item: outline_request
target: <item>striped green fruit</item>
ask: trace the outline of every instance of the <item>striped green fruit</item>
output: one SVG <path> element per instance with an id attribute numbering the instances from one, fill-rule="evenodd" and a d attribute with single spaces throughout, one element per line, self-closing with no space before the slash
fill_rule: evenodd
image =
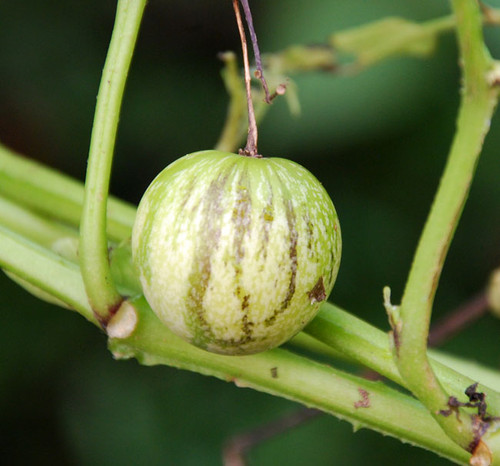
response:
<path id="1" fill-rule="evenodd" d="M 317 179 L 303 167 L 291 161 L 278 158 L 254 158 L 216 151 L 205 151 L 186 155 L 170 165 L 155 178 L 140 203 L 132 235 L 133 255 L 145 296 L 154 312 L 173 332 L 198 347 L 221 354 L 238 355 L 255 353 L 280 345 L 296 334 L 313 318 L 333 287 L 339 267 L 341 252 L 341 235 L 337 215 L 330 197 Z"/>

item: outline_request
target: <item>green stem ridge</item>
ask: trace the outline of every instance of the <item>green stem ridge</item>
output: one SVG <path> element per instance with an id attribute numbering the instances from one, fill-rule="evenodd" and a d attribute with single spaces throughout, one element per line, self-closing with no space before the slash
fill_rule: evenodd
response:
<path id="1" fill-rule="evenodd" d="M 84 199 L 80 230 L 80 263 L 85 287 L 91 306 L 104 328 L 123 300 L 114 284 L 109 265 L 107 237 L 106 233 L 107 215 L 107 200 L 113 153 L 123 93 L 130 64 L 146 0 L 120 0 L 118 3 L 115 24 L 101 81 L 97 102 L 90 147 Z"/>
<path id="2" fill-rule="evenodd" d="M 463 69 L 464 85 L 456 132 L 442 179 L 419 243 L 409 275 L 399 311 L 391 315 L 396 362 L 400 373 L 409 388 L 429 410 L 450 437 L 465 449 L 472 451 L 478 441 L 473 431 L 471 418 L 465 411 L 459 416 L 444 416 L 439 412 L 448 408 L 449 396 L 434 373 L 427 356 L 427 341 L 433 301 L 443 264 L 452 238 L 465 203 L 481 149 L 497 99 L 497 91 L 488 84 L 487 76 L 493 63 L 484 46 L 480 10 L 476 0 L 453 0 L 452 4 L 457 18 L 457 34 Z"/>

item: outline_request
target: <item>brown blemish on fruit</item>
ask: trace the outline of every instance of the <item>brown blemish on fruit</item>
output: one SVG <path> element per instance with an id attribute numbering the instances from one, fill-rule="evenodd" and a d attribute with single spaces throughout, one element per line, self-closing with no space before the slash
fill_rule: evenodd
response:
<path id="1" fill-rule="evenodd" d="M 278 367 L 272 367 L 270 370 L 271 373 L 271 377 L 274 378 L 278 378 Z"/>
<path id="2" fill-rule="evenodd" d="M 314 234 L 314 229 L 313 224 L 310 219 L 309 214 L 310 213 L 306 212 L 303 217 L 304 221 L 306 225 L 307 239 L 307 248 L 309 252 L 310 257 L 312 253 L 312 249 Z"/>
<path id="3" fill-rule="evenodd" d="M 362 408 L 369 408 L 370 406 L 369 392 L 361 388 L 357 388 L 360 395 L 361 399 L 357 401 L 353 404 L 355 409 Z"/>
<path id="4" fill-rule="evenodd" d="M 327 298 L 323 280 L 323 277 L 320 277 L 317 282 L 308 294 L 311 304 L 324 301 Z"/>
<path id="5" fill-rule="evenodd" d="M 232 342 L 233 345 L 239 345 L 248 343 L 252 341 L 252 336 L 254 323 L 249 320 L 248 315 L 248 311 L 250 296 L 249 294 L 245 294 L 240 282 L 242 272 L 241 263 L 245 255 L 244 240 L 245 236 L 248 235 L 250 227 L 252 204 L 250 194 L 250 185 L 246 171 L 241 176 L 238 182 L 236 194 L 236 200 L 231 221 L 234 225 L 235 229 L 234 241 L 233 243 L 235 262 L 235 277 L 238 284 L 236 288 L 236 296 L 240 299 L 242 316 L 241 321 L 241 331 L 244 335 L 237 341 Z"/>

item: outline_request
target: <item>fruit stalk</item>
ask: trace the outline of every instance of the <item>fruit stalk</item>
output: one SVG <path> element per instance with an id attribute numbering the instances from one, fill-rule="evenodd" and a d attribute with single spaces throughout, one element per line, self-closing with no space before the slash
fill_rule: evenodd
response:
<path id="1" fill-rule="evenodd" d="M 248 116 L 248 132 L 247 143 L 244 150 L 240 150 L 240 154 L 256 158 L 261 157 L 258 153 L 258 131 L 251 92 L 251 78 L 246 37 L 240 11 L 239 6 L 239 0 L 233 0 L 233 6 L 235 14 L 242 47 L 244 66 L 244 73 L 247 102 Z"/>

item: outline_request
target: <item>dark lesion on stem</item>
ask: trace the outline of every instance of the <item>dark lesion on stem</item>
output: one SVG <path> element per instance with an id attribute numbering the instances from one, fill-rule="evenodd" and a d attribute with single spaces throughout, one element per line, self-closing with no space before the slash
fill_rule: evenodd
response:
<path id="1" fill-rule="evenodd" d="M 473 421 L 473 426 L 474 438 L 468 447 L 468 451 L 474 452 L 480 443 L 483 436 L 494 423 L 500 422 L 500 417 L 496 417 L 488 414 L 487 409 L 486 394 L 482 392 L 477 391 L 478 384 L 477 382 L 466 388 L 465 393 L 469 400 L 468 402 L 460 402 L 455 396 L 450 396 L 448 402 L 448 409 L 439 411 L 439 414 L 446 417 L 454 413 L 459 421 L 459 408 L 477 408 L 477 415 L 472 415 Z"/>

